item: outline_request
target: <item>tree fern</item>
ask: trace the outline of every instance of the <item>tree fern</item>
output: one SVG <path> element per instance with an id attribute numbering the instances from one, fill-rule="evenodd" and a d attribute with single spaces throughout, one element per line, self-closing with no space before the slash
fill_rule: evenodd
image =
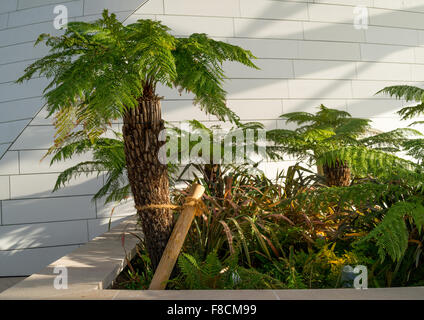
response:
<path id="1" fill-rule="evenodd" d="M 128 109 L 135 108 L 138 104 L 138 98 L 146 94 L 145 90 L 148 86 L 154 91 L 158 82 L 169 87 L 192 92 L 202 109 L 224 120 L 238 121 L 238 116 L 226 106 L 225 99 L 226 93 L 223 88 L 224 73 L 222 67 L 223 61 L 235 61 L 250 67 L 257 68 L 251 61 L 254 57 L 251 52 L 224 42 L 211 39 L 204 34 L 194 34 L 187 38 L 176 38 L 169 33 L 170 29 L 159 22 L 145 19 L 124 27 L 114 15 L 105 10 L 102 18 L 92 23 L 78 22 L 70 22 L 63 36 L 53 36 L 42 33 L 36 43 L 44 42 L 50 49 L 50 54 L 36 61 L 26 68 L 25 73 L 17 82 L 22 82 L 36 76 L 45 76 L 52 80 L 44 90 L 49 116 L 57 113 L 56 130 L 57 130 L 56 143 L 60 143 L 77 125 L 82 125 L 87 132 L 93 136 L 100 136 L 111 120 L 121 117 Z"/>
<path id="2" fill-rule="evenodd" d="M 94 22 L 69 22 L 63 35 L 55 36 L 44 34 L 38 38 L 37 43 L 43 42 L 49 50 L 48 54 L 29 65 L 17 82 L 22 82 L 37 76 L 45 77 L 50 81 L 43 92 L 49 115 L 55 117 L 55 135 L 54 146 L 50 152 L 66 143 L 76 131 L 83 130 L 92 143 L 109 128 L 112 121 L 122 117 L 123 123 L 122 132 L 127 175 L 136 206 L 141 207 L 147 204 L 168 203 L 170 198 L 167 166 L 158 159 L 164 141 L 157 141 L 164 127 L 157 87 L 161 85 L 180 91 L 186 90 L 193 93 L 195 102 L 205 111 L 221 119 L 239 123 L 237 115 L 226 106 L 223 85 L 225 77 L 222 67 L 223 61 L 233 61 L 255 68 L 252 53 L 237 46 L 214 40 L 203 34 L 194 34 L 189 37 L 178 38 L 172 35 L 169 28 L 158 21 L 146 19 L 125 26 L 117 20 L 116 15 L 104 10 L 101 18 Z M 150 214 L 138 210 L 140 220 L 153 267 L 157 267 L 167 239 L 171 233 L 173 221 L 170 209 L 149 208 Z M 113 184 L 116 180 L 107 180 L 106 188 L 119 188 L 121 195 L 127 190 Z"/>
<path id="3" fill-rule="evenodd" d="M 317 164 L 319 173 L 324 174 L 329 185 L 346 185 L 351 174 L 350 168 L 353 174 L 366 175 L 369 168 L 376 172 L 378 167 L 393 161 L 402 161 L 389 153 L 400 151 L 404 142 L 415 136 L 421 135 L 418 131 L 410 128 L 398 129 L 383 133 L 371 134 L 370 119 L 353 118 L 348 112 L 327 108 L 321 104 L 318 112 L 314 114 L 304 112 L 284 113 L 281 117 L 286 119 L 287 124 L 291 122 L 300 126 L 294 130 L 278 129 L 269 131 L 266 136 L 276 144 L 269 147 L 272 151 L 272 155 L 277 159 L 279 154 L 283 159 L 285 155 L 295 156 L 299 161 L 306 161 L 311 165 Z"/>

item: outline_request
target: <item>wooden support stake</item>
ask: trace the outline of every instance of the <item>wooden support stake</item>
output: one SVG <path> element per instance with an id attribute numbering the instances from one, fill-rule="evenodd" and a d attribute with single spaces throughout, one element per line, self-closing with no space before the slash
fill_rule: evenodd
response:
<path id="1" fill-rule="evenodd" d="M 195 206 L 188 206 L 183 209 L 181 214 L 176 223 L 171 235 L 149 287 L 149 290 L 164 290 L 174 267 L 182 247 L 195 215 Z M 205 190 L 204 187 L 198 184 L 193 184 L 191 190 L 188 201 L 193 200 L 200 200 Z"/>

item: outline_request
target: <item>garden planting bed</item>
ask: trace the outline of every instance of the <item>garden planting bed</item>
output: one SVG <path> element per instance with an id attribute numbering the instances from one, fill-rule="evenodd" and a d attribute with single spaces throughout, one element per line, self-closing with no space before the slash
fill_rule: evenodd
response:
<path id="1" fill-rule="evenodd" d="M 52 263 L 38 273 L 34 274 L 0 294 L 0 299 L 103 299 L 107 300 L 122 299 L 140 299 L 145 300 L 156 299 L 189 300 L 265 300 L 320 299 L 420 299 L 424 300 L 424 287 L 390 288 L 360 290 L 354 289 L 323 289 L 259 290 L 122 290 L 108 289 L 126 266 L 126 254 L 128 259 L 132 259 L 135 255 L 136 246 L 139 241 L 135 235 L 140 236 L 141 232 L 138 228 L 135 217 L 129 217 L 116 227 L 96 238 L 69 254 Z M 58 274 L 54 272 L 55 267 L 66 267 L 68 271 L 68 289 L 54 289 L 54 282 Z"/>

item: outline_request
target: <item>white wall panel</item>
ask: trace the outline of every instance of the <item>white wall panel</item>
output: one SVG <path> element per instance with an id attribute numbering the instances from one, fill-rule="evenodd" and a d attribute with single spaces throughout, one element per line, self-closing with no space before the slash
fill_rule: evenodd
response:
<path id="1" fill-rule="evenodd" d="M 299 59 L 309 59 L 332 60 L 360 60 L 361 55 L 360 50 L 360 45 L 356 43 L 337 42 L 303 41 L 299 41 Z"/>
<path id="2" fill-rule="evenodd" d="M 8 14 L 0 14 L 0 30 L 6 28 L 7 26 L 8 18 Z"/>
<path id="3" fill-rule="evenodd" d="M 128 216 L 136 214 L 136 211 L 134 207 L 134 200 L 130 199 L 123 201 L 118 204 L 114 202 L 112 202 L 105 204 L 104 202 L 105 198 L 96 200 L 97 212 L 97 218 L 106 218 Z"/>
<path id="4" fill-rule="evenodd" d="M 15 150 L 38 149 L 47 149 L 51 147 L 54 139 L 55 129 L 53 126 L 29 126 L 25 128 L 25 129 L 12 145 L 10 150 Z"/>
<path id="5" fill-rule="evenodd" d="M 67 0 L 18 0 L 18 9 L 25 9 L 48 5 L 53 4 L 57 4 L 65 2 Z M 77 1 L 79 0 L 75 0 L 73 1 Z"/>
<path id="6" fill-rule="evenodd" d="M 25 61 L 29 61 L 38 58 L 40 58 L 48 53 L 48 49 L 42 43 L 34 47 L 34 42 L 30 43 L 26 43 L 3 47 L 0 46 L 0 54 L 1 60 L 0 64 L 6 64 L 16 62 Z"/>
<path id="7" fill-rule="evenodd" d="M 379 100 L 367 99 L 361 99 L 359 100 L 347 100 L 347 110 L 352 116 L 357 117 L 368 118 L 373 117 L 398 118 L 396 112 L 405 104 L 401 101 L 393 99 L 383 99 Z"/>
<path id="8" fill-rule="evenodd" d="M 266 38 L 283 39 L 303 39 L 303 33 L 302 22 L 298 21 L 283 21 L 271 20 L 249 19 L 235 19 L 234 23 L 235 27 L 235 36 L 238 37 Z"/>
<path id="9" fill-rule="evenodd" d="M 23 99 L 27 98 L 38 97 L 42 95 L 42 90 L 46 87 L 48 83 L 45 78 L 35 78 L 21 85 L 16 84 L 14 83 L 10 83 L 0 84 L 0 102 Z"/>
<path id="10" fill-rule="evenodd" d="M 251 68 L 243 65 L 239 63 L 231 62 L 224 63 L 224 69 L 225 73 L 228 78 L 248 78 L 252 79 L 257 78 L 271 79 L 273 78 L 277 79 L 286 78 L 293 78 L 294 75 L 293 70 L 293 65 L 291 60 L 271 59 L 258 59 L 253 62 L 260 69 Z"/>
<path id="11" fill-rule="evenodd" d="M 361 44 L 361 55 L 363 61 L 388 62 L 415 63 L 414 49 L 413 47 L 397 46 L 390 45 L 370 44 Z"/>
<path id="12" fill-rule="evenodd" d="M 43 102 L 41 98 L 30 98 L 28 99 L 23 99 L 11 101 L 0 103 L 0 110 L 2 111 L 0 114 L 0 122 L 4 122 L 31 118 L 35 116 L 39 109 L 43 106 Z"/>
<path id="13" fill-rule="evenodd" d="M 3 225 L 12 224 L 39 223 L 53 221 L 61 221 L 83 219 L 96 218 L 96 213 L 95 206 L 91 201 L 91 196 L 76 196 L 74 197 L 53 198 L 39 199 L 11 200 L 3 201 L 2 206 Z"/>
<path id="14" fill-rule="evenodd" d="M 209 120 L 209 116 L 197 106 L 193 106 L 192 100 L 170 101 L 165 100 L 161 102 L 162 106 L 162 112 L 163 118 L 167 121 L 182 121 L 187 120 L 187 117 L 190 117 L 190 119 L 195 119 L 201 121 Z"/>
<path id="15" fill-rule="evenodd" d="M 376 9 L 372 8 L 369 10 L 370 18 L 370 23 L 373 25 L 384 26 L 405 28 L 420 29 L 424 29 L 424 14 L 420 13 L 401 11 L 381 9 Z"/>
<path id="16" fill-rule="evenodd" d="M 11 12 L 16 10 L 18 5 L 17 6 L 18 0 L 2 0 L 0 3 L 0 13 Z"/>
<path id="17" fill-rule="evenodd" d="M 134 15 L 155 14 L 164 14 L 164 1 L 162 0 L 149 0 L 137 10 L 134 13 Z"/>
<path id="18" fill-rule="evenodd" d="M 376 1 L 374 0 L 315 0 L 312 2 L 319 3 L 334 4 L 347 5 L 358 6 L 356 5 L 364 6 L 368 6 L 368 7 L 373 5 L 373 1 Z"/>
<path id="19" fill-rule="evenodd" d="M 315 60 L 317 61 L 307 60 L 295 60 L 294 65 L 295 77 L 299 79 L 352 79 L 356 78 L 356 65 L 354 62 L 328 61 L 323 61 Z"/>
<path id="20" fill-rule="evenodd" d="M 239 14 L 239 0 L 218 0 L 210 1 L 188 0 L 181 0 L 177 1 L 173 0 L 164 0 L 165 14 L 176 15 L 204 16 L 214 16 L 237 17 Z"/>
<path id="21" fill-rule="evenodd" d="M 405 29 L 389 27 L 384 27 L 370 26 L 365 32 L 366 41 L 372 43 L 390 44 L 399 45 L 415 46 L 418 45 L 419 37 L 419 33 L 421 31 L 409 29 Z"/>
<path id="22" fill-rule="evenodd" d="M 29 122 L 29 120 L 22 120 L 20 121 L 16 121 L 5 123 L 0 123 L 0 143 L 3 143 L 12 142 L 15 138 L 24 128 Z"/>
<path id="23" fill-rule="evenodd" d="M 195 96 L 191 93 L 187 93 L 186 91 L 181 92 L 181 93 L 176 90 L 170 88 L 161 84 L 158 84 L 156 89 L 158 96 L 164 97 L 164 99 L 169 100 L 192 100 Z"/>
<path id="24" fill-rule="evenodd" d="M 8 29 L 0 31 L 0 45 L 1 47 L 27 42 L 33 42 L 37 40 L 38 36 L 42 33 L 48 33 L 52 35 L 58 35 L 63 34 L 63 31 L 55 29 L 52 22 L 47 22 L 43 23 L 39 23 L 18 27 L 12 29 Z"/>
<path id="25" fill-rule="evenodd" d="M 355 65 L 357 65 L 357 78 L 360 80 L 389 80 L 408 81 L 412 81 L 411 72 L 411 65 L 407 64 L 381 63 L 359 62 Z"/>
<path id="26" fill-rule="evenodd" d="M 53 246 L 73 244 L 79 244 L 88 241 L 88 236 L 87 223 L 84 219 L 79 221 L 58 222 L 50 223 L 34 224 L 7 226 L 0 226 L 0 250 L 8 250 L 32 248 Z M 70 229 L 74 232 L 69 232 Z"/>
<path id="27" fill-rule="evenodd" d="M 97 174 L 87 176 L 83 174 L 79 177 L 71 181 L 65 186 L 55 192 L 52 192 L 59 174 L 27 174 L 23 175 L 14 175 L 10 176 L 10 187 L 11 199 L 32 198 L 55 197 L 94 194 L 103 186 L 103 176 L 97 177 Z"/>
<path id="28" fill-rule="evenodd" d="M 25 249 L 21 250 L 0 251 L 0 276 L 21 276 L 30 275 L 39 271 L 52 262 L 69 253 L 78 248 L 80 246 L 71 245 L 66 246 L 58 246 L 42 248 Z"/>
<path id="29" fill-rule="evenodd" d="M 275 19 L 280 20 L 308 20 L 308 9 L 306 3 L 294 2 L 281 1 L 257 0 L 240 0 L 240 16 L 247 18 Z M 197 1 L 200 5 L 203 1 Z M 172 2 L 177 3 L 176 0 Z"/>
<path id="30" fill-rule="evenodd" d="M 423 64 L 424 64 L 424 48 L 419 47 L 415 47 L 414 50 L 415 55 L 416 63 Z"/>
<path id="31" fill-rule="evenodd" d="M 373 5 L 378 8 L 397 9 L 406 10 L 411 11 L 424 12 L 424 5 L 422 1 L 420 0 L 401 0 L 403 1 L 395 0 L 374 0 L 374 1 Z"/>
<path id="32" fill-rule="evenodd" d="M 227 39 L 230 44 L 241 46 L 241 47 L 251 51 L 257 58 L 297 58 L 299 55 L 299 46 L 301 42 L 294 40 L 285 40 L 263 39 L 234 38 Z"/>
<path id="33" fill-rule="evenodd" d="M 3 156 L 3 155 L 8 149 L 11 144 L 9 143 L 4 143 L 0 144 L 0 155 Z M 0 159 L 1 161 L 1 156 Z"/>
<path id="34" fill-rule="evenodd" d="M 233 18 L 211 17 L 183 16 L 178 16 L 158 15 L 156 19 L 171 28 L 171 33 L 175 35 L 186 36 L 192 34 L 194 29 L 198 33 L 206 33 L 211 36 L 220 37 L 230 37 L 234 36 Z"/>
<path id="35" fill-rule="evenodd" d="M 323 80 L 288 80 L 290 98 L 303 98 L 307 97 L 314 98 L 327 98 L 344 99 L 352 97 L 351 81 L 347 80 L 339 80 L 335 83 L 331 83 L 327 81 Z"/>
<path id="36" fill-rule="evenodd" d="M 56 16 L 54 12 L 55 5 L 51 5 L 49 6 L 45 6 L 27 9 L 17 11 L 9 14 L 8 26 L 13 27 L 32 24 L 40 22 L 53 21 Z M 67 7 L 67 9 L 69 18 L 81 16 L 83 11 L 83 0 L 79 0 L 77 1 L 65 2 L 61 3 Z"/>
<path id="37" fill-rule="evenodd" d="M 401 121 L 399 117 L 375 117 L 377 118 L 372 118 L 371 117 L 373 129 L 374 128 L 381 131 L 388 131 L 392 130 L 396 128 L 406 128 L 411 123 L 407 121 Z M 424 132 L 422 125 L 420 129 L 420 127 L 414 127 L 414 129 L 416 129 L 422 132 Z"/>
<path id="38" fill-rule="evenodd" d="M 24 74 L 24 71 L 27 66 L 32 62 L 30 61 L 23 61 L 25 62 L 20 62 L 0 65 L 0 84 L 2 83 L 15 81 Z"/>
<path id="39" fill-rule="evenodd" d="M 343 23 L 352 23 L 354 16 L 354 7 L 348 6 L 342 6 L 323 4 L 308 4 L 309 14 L 309 19 L 312 21 L 328 22 Z"/>
<path id="40" fill-rule="evenodd" d="M 331 41 L 352 42 L 365 42 L 365 34 L 364 30 L 358 30 L 354 28 L 352 24 L 334 24 L 322 22 L 304 22 L 304 36 L 306 40 L 327 40 Z"/>
<path id="41" fill-rule="evenodd" d="M 231 80 L 227 80 L 224 87 L 228 93 L 227 96 L 228 99 L 265 99 L 288 98 L 288 84 L 287 80 L 273 79 L 274 80 L 264 79 L 233 79 Z"/>
<path id="42" fill-rule="evenodd" d="M 71 166 L 75 165 L 80 162 L 90 160 L 92 155 L 88 154 L 76 156 L 69 160 L 63 162 L 57 162 L 50 166 L 51 155 L 45 158 L 44 157 L 47 151 L 48 150 L 23 150 L 19 151 L 20 159 L 19 165 L 21 174 L 41 173 L 46 173 L 61 172 L 67 168 Z"/>
<path id="43" fill-rule="evenodd" d="M 242 120 L 272 119 L 278 118 L 282 113 L 283 109 L 283 105 L 282 100 L 228 100 L 227 104 L 229 108 L 238 114 Z"/>
<path id="44" fill-rule="evenodd" d="M 5 200 L 10 198 L 9 178 L 8 176 L 0 176 L 0 200 Z M 1 220 L 0 223 L 1 225 Z"/>
<path id="45" fill-rule="evenodd" d="M 7 151 L 0 160 L 0 175 L 4 175 L 19 174 L 19 152 L 13 151 Z"/>
<path id="46" fill-rule="evenodd" d="M 413 81 L 420 81 L 420 82 L 424 81 L 424 65 L 420 65 L 416 64 L 415 65 L 411 65 L 411 76 Z"/>
<path id="47" fill-rule="evenodd" d="M 376 96 L 376 93 L 385 87 L 395 85 L 405 84 L 404 82 L 386 81 L 367 81 L 360 80 L 356 81 L 352 81 L 352 97 L 356 99 L 382 99 L 388 97 L 381 94 Z"/>

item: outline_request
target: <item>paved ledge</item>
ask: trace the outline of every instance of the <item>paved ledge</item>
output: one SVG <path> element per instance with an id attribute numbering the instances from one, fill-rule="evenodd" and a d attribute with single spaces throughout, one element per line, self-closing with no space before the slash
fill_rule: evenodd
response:
<path id="1" fill-rule="evenodd" d="M 57 260 L 39 272 L 30 276 L 12 287 L 0 293 L 0 299 L 44 299 L 59 298 L 62 296 L 77 295 L 86 292 L 97 291 L 109 287 L 113 281 L 126 265 L 125 251 L 130 259 L 135 255 L 135 247 L 139 240 L 134 236 L 128 233 L 131 232 L 141 236 L 141 233 L 137 226 L 137 218 L 133 216 L 126 219 L 116 227 L 105 233 L 95 238 L 69 254 Z M 54 267 L 66 267 L 68 272 L 68 289 L 58 290 L 54 288 L 54 280 L 60 273 L 54 273 Z M 125 232 L 125 241 L 122 241 L 122 236 Z"/>
<path id="2" fill-rule="evenodd" d="M 166 300 L 424 300 L 424 287 L 415 287 L 413 288 L 389 288 L 361 290 L 353 289 L 333 289 L 271 290 L 201 290 L 193 291 L 187 290 L 177 291 L 173 290 L 163 291 L 106 290 L 116 292 L 112 299 L 123 300 L 151 300 L 155 299 Z"/>
<path id="3" fill-rule="evenodd" d="M 26 278 L 26 276 L 21 276 L 23 277 L 0 277 L 0 293 L 15 285 L 16 284 Z"/>
<path id="4" fill-rule="evenodd" d="M 47 296 L 41 292 L 38 296 L 27 297 L 24 293 L 13 297 L 9 296 L 0 298 L 13 299 L 43 299 L 66 300 L 210 300 L 239 300 L 243 301 L 252 300 L 424 300 L 424 287 L 415 287 L 413 288 L 393 288 L 361 290 L 351 289 L 327 289 L 295 290 L 191 290 L 183 290 L 179 291 L 175 290 L 154 291 L 120 290 L 101 290 L 88 288 L 85 290 L 56 290 L 56 294 L 51 294 Z"/>
<path id="5" fill-rule="evenodd" d="M 78 300 L 82 299 L 99 300 L 296 300 L 300 299 L 311 300 L 424 300 L 424 287 L 394 288 L 372 289 L 365 290 L 347 289 L 278 290 L 183 290 L 179 291 L 173 290 L 154 291 L 120 290 L 112 290 L 106 289 L 126 265 L 125 256 L 125 250 L 131 260 L 134 255 L 138 239 L 128 232 L 132 232 L 141 235 L 141 231 L 137 229 L 136 217 L 130 217 L 116 227 L 91 241 L 69 254 L 54 262 L 38 273 L 34 274 L 10 288 L 0 294 L 0 299 L 55 299 Z M 54 268 L 66 266 L 68 270 L 68 289 L 58 290 L 54 288 L 53 283 L 58 274 L 54 274 Z M 124 250 L 122 240 L 123 232 L 125 235 Z"/>

